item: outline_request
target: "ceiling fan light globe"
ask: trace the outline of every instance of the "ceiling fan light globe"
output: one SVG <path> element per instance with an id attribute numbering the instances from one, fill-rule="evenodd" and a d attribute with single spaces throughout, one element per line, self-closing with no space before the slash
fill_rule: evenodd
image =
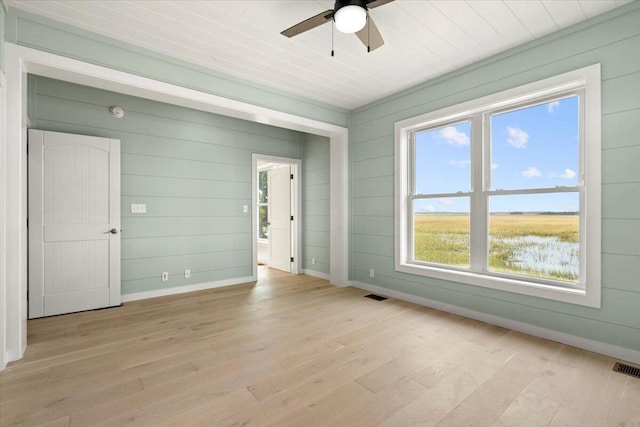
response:
<path id="1" fill-rule="evenodd" d="M 334 18 L 337 30 L 344 33 L 355 33 L 361 30 L 365 26 L 367 17 L 366 11 L 363 7 L 355 5 L 348 5 L 341 8 L 335 12 Z"/>

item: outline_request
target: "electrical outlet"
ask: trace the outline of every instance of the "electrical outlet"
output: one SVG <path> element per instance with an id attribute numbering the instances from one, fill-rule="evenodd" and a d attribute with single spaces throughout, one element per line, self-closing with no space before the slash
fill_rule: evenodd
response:
<path id="1" fill-rule="evenodd" d="M 312 258 L 311 260 L 311 264 L 314 265 L 315 265 L 316 261 L 315 258 Z"/>
<path id="2" fill-rule="evenodd" d="M 370 269 L 369 272 L 369 276 L 370 278 L 374 278 L 375 273 L 374 270 L 375 269 Z"/>
<path id="3" fill-rule="evenodd" d="M 191 278 L 191 270 L 189 269 L 185 269 L 184 272 L 184 278 L 189 279 L 187 278 Z"/>
<path id="4" fill-rule="evenodd" d="M 162 272 L 161 279 L 161 281 L 165 282 L 169 280 L 169 273 L 167 272 Z"/>
<path id="5" fill-rule="evenodd" d="M 248 213 L 248 205 L 243 205 L 243 213 Z"/>

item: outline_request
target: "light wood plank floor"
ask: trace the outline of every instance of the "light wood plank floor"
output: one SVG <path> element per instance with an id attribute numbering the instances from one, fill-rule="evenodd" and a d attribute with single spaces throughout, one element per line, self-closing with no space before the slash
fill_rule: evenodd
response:
<path id="1" fill-rule="evenodd" d="M 23 360 L 12 364 L 0 375 L 0 425 L 97 426 L 109 425 L 196 426 L 266 425 L 271 426 L 427 426 L 640 426 L 640 380 L 612 372 L 613 359 L 412 304 L 391 299 L 379 302 L 364 298 L 365 291 L 332 287 L 326 281 L 306 276 L 292 276 L 263 268 L 258 283 L 129 303 L 117 308 L 29 321 L 29 346 Z"/>

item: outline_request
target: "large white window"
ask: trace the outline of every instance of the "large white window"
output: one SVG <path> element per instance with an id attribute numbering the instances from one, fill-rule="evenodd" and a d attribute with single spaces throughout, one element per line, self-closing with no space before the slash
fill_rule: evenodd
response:
<path id="1" fill-rule="evenodd" d="M 600 305 L 600 67 L 595 65 L 396 123 L 396 270 L 409 273 L 596 307 Z"/>

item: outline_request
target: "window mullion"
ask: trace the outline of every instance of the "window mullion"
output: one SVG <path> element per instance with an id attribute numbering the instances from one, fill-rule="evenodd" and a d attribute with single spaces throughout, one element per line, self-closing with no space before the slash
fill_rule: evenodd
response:
<path id="1" fill-rule="evenodd" d="M 408 235 L 406 247 L 408 256 L 411 260 L 415 260 L 415 235 L 414 226 L 413 197 L 416 191 L 415 180 L 416 169 L 415 166 L 416 159 L 415 158 L 415 133 L 411 132 L 409 135 L 409 157 L 411 160 L 409 163 L 409 179 L 408 188 L 410 197 L 407 197 L 406 202 L 406 216 Z"/>
<path id="2" fill-rule="evenodd" d="M 472 118 L 471 137 L 471 149 L 472 181 L 471 186 L 472 190 L 471 197 L 471 213 L 470 217 L 471 225 L 471 248 L 470 266 L 472 271 L 479 272 L 485 271 L 487 266 L 488 238 L 487 199 L 488 172 L 487 164 L 491 164 L 488 154 L 488 130 L 483 127 L 483 114 L 477 114 Z"/>

